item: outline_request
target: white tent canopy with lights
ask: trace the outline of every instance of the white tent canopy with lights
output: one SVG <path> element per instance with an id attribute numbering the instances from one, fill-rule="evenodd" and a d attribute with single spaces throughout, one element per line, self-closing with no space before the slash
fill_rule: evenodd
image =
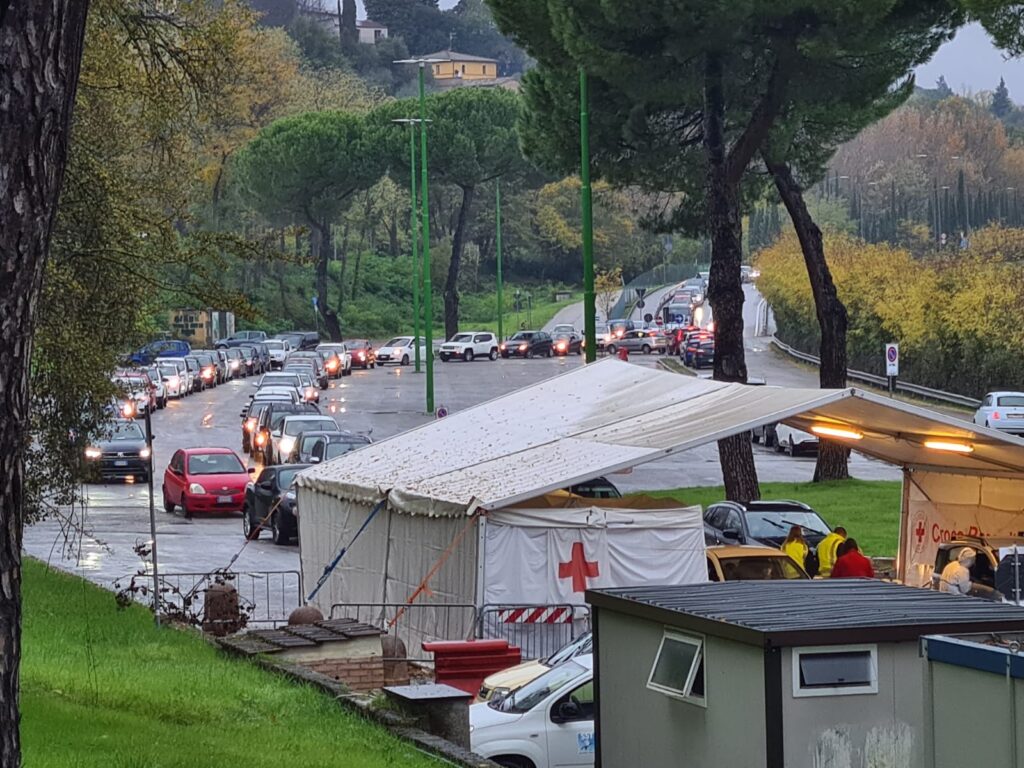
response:
<path id="1" fill-rule="evenodd" d="M 315 602 L 325 609 L 338 602 L 401 602 L 408 597 L 435 563 L 443 563 L 429 581 L 429 601 L 481 603 L 487 587 L 482 555 L 487 513 L 516 507 L 544 494 L 775 422 L 835 439 L 864 454 L 902 467 L 904 478 L 900 534 L 898 569 L 910 585 L 927 582 L 938 541 L 962 531 L 1004 536 L 1024 528 L 1024 441 L 913 405 L 858 390 L 791 389 L 719 383 L 605 359 L 396 436 L 303 472 L 299 477 L 300 545 L 304 581 L 310 586 L 382 500 L 381 511 L 325 583 Z"/>

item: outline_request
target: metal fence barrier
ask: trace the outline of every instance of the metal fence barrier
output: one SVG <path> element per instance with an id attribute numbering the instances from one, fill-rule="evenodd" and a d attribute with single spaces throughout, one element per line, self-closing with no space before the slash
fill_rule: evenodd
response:
<path id="1" fill-rule="evenodd" d="M 951 393 L 897 380 L 896 385 L 896 390 L 937 401 L 972 408 L 980 408 L 981 400 L 955 393 Z M 820 365 L 820 360 L 818 356 L 803 352 L 785 343 L 773 336 L 769 342 L 786 354 L 797 359 L 816 365 Z M 888 388 L 888 381 L 886 377 L 859 371 L 847 369 L 847 378 L 855 381 L 859 381 L 883 388 Z"/>
<path id="2" fill-rule="evenodd" d="M 433 662 L 433 657 L 422 650 L 423 641 L 446 640 L 466 640 L 472 638 L 477 622 L 477 608 L 474 604 L 451 603 L 338 603 L 331 606 L 330 618 L 350 618 L 379 628 L 401 641 L 406 651 L 404 656 L 385 656 L 386 660 L 413 660 L 421 662 Z"/>
<path id="3" fill-rule="evenodd" d="M 521 649 L 523 659 L 543 658 L 551 655 L 590 628 L 590 606 L 575 604 L 487 604 L 480 610 L 477 628 L 477 638 L 504 639 Z"/>
<path id="4" fill-rule="evenodd" d="M 247 625 L 251 627 L 272 627 L 286 623 L 291 612 L 302 604 L 302 580 L 300 571 L 251 571 L 246 572 L 188 573 L 162 573 L 159 577 L 161 588 L 160 601 L 164 612 L 181 612 L 201 617 L 206 590 L 220 582 L 228 583 L 237 590 L 241 604 L 248 613 Z M 190 605 L 183 605 L 191 597 Z"/>

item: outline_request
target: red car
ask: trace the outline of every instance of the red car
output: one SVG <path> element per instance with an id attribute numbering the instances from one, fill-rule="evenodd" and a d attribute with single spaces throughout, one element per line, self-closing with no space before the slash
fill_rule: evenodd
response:
<path id="1" fill-rule="evenodd" d="M 173 456 L 165 472 L 163 484 L 164 509 L 171 514 L 176 506 L 181 506 L 184 517 L 189 518 L 196 512 L 237 512 L 242 510 L 245 498 L 245 490 L 254 468 L 247 469 L 243 462 L 234 451 L 224 448 L 191 448 L 178 450 Z"/>

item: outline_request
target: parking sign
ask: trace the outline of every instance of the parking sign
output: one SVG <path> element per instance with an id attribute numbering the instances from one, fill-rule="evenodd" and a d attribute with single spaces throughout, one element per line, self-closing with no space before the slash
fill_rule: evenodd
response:
<path id="1" fill-rule="evenodd" d="M 899 376 L 899 345 L 896 343 L 886 343 L 885 348 L 886 375 L 892 377 Z"/>

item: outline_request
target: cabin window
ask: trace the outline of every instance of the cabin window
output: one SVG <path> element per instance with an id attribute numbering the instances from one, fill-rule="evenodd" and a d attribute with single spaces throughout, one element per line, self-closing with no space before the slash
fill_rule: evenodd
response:
<path id="1" fill-rule="evenodd" d="M 647 687 L 665 695 L 703 705 L 705 698 L 704 640 L 702 636 L 685 634 L 670 630 L 665 630 L 648 679 Z"/>
<path id="2" fill-rule="evenodd" d="M 856 646 L 834 646 L 793 649 L 793 696 L 798 697 L 873 694 L 878 693 L 878 676 L 877 647 L 873 645 Z"/>

